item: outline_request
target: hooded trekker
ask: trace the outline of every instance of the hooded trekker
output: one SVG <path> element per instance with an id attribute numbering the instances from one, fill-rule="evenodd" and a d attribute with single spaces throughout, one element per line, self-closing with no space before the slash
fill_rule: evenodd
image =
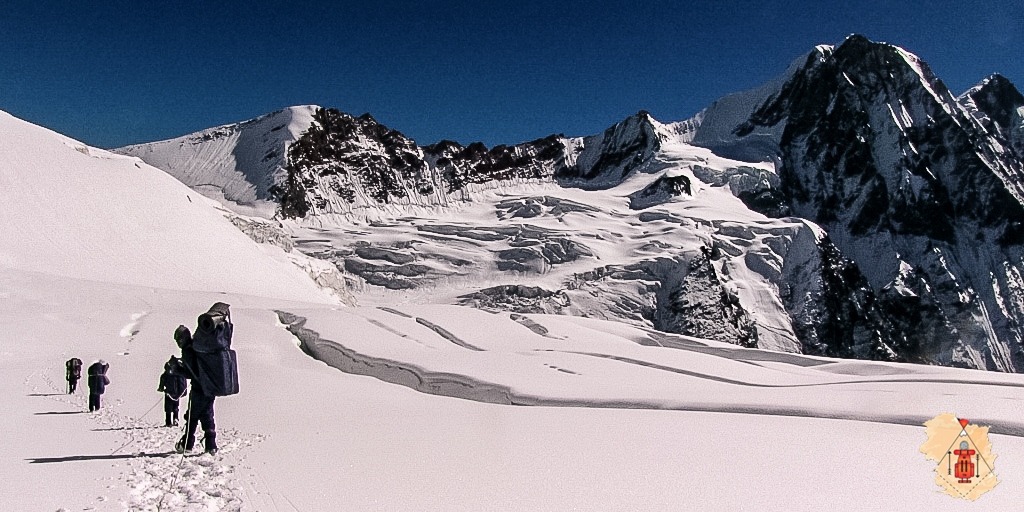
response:
<path id="1" fill-rule="evenodd" d="M 106 374 L 110 365 L 101 359 L 89 366 L 87 371 L 88 375 L 88 385 L 90 393 L 89 398 L 89 412 L 95 411 L 101 409 L 101 395 L 105 392 L 105 388 L 110 382 Z"/>

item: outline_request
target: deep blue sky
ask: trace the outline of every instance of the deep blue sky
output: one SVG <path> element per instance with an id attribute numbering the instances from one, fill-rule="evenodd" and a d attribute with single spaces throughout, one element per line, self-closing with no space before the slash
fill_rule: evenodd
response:
<path id="1" fill-rule="evenodd" d="M 836 2 L 738 0 L 616 2 L 486 1 L 343 2 L 191 0 L 149 1 L 6 0 L 0 8 L 0 109 L 102 148 L 172 137 L 213 126 L 243 120 L 291 105 L 314 103 L 356 114 L 367 113 L 425 145 L 447 137 L 462 142 L 515 143 L 555 133 L 590 135 L 643 108 L 662 121 L 685 119 L 725 94 L 754 87 L 782 72 L 792 60 L 818 44 L 837 44 L 850 32 L 897 44 L 922 57 L 956 94 L 997 71 L 1024 89 L 1024 2 L 1017 0 L 972 2 L 963 0 Z"/>

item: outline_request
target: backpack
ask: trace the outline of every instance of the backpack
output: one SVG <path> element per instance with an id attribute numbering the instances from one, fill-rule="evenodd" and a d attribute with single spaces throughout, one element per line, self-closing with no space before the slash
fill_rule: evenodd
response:
<path id="1" fill-rule="evenodd" d="M 227 396 L 239 393 L 236 352 L 231 349 L 225 349 L 214 353 L 196 353 L 196 363 L 199 383 L 205 394 L 213 396 Z"/>
<path id="2" fill-rule="evenodd" d="M 163 381 L 163 391 L 170 397 L 176 400 L 185 395 L 187 388 L 187 382 L 184 377 L 169 372 L 164 374 Z"/>
<path id="3" fill-rule="evenodd" d="M 110 383 L 108 378 L 103 373 L 97 373 L 88 375 L 88 385 L 90 389 L 90 393 L 104 395 L 106 385 Z"/>
<path id="4" fill-rule="evenodd" d="M 230 320 L 230 314 L 227 303 L 218 302 L 213 305 L 208 312 L 199 316 L 197 321 L 198 327 L 192 338 L 192 347 L 196 352 L 205 353 L 211 353 L 221 350 L 230 349 L 233 326 Z"/>
<path id="5" fill-rule="evenodd" d="M 81 377 L 82 361 L 77 358 L 73 358 L 66 361 L 67 376 L 76 380 Z"/>
<path id="6" fill-rule="evenodd" d="M 213 305 L 208 312 L 199 316 L 197 329 L 192 338 L 192 348 L 195 352 L 196 376 L 205 394 L 215 396 L 227 396 L 239 393 L 236 352 L 230 348 L 233 328 L 230 318 L 229 305 L 219 302 Z"/>
<path id="7" fill-rule="evenodd" d="M 105 374 L 109 367 L 109 364 L 105 363 L 98 362 L 94 362 L 87 370 L 88 375 L 92 376 L 95 375 L 105 375 Z"/>

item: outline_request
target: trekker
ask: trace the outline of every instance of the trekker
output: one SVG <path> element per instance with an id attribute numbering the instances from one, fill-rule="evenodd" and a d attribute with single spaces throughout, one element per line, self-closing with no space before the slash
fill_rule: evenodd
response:
<path id="1" fill-rule="evenodd" d="M 70 358 L 66 363 L 66 379 L 68 383 L 68 394 L 71 394 L 75 392 L 77 388 L 77 384 L 81 376 L 82 362 L 79 358 Z"/>
<path id="2" fill-rule="evenodd" d="M 89 399 L 89 412 L 98 411 L 101 407 L 100 397 L 105 392 L 105 388 L 110 382 L 106 375 L 109 365 L 101 359 L 88 367 L 88 384 L 90 392 Z"/>
<path id="3" fill-rule="evenodd" d="M 214 404 L 216 396 L 227 396 L 238 392 L 236 353 L 230 347 L 233 330 L 228 303 L 217 302 L 205 313 L 198 317 L 196 332 L 193 336 L 185 326 L 179 326 L 173 336 L 182 352 L 181 361 L 187 377 L 191 378 L 192 384 L 188 410 L 185 414 L 186 424 L 185 433 L 175 446 L 177 453 L 193 450 L 197 425 L 202 422 L 204 447 L 207 453 L 214 454 L 218 451 L 214 412 Z"/>
<path id="4" fill-rule="evenodd" d="M 164 364 L 164 371 L 161 375 L 159 385 L 157 391 L 165 393 L 164 394 L 165 427 L 178 426 L 179 401 L 187 392 L 187 382 L 186 378 L 179 369 L 180 365 L 179 359 L 172 355 L 168 361 Z"/>

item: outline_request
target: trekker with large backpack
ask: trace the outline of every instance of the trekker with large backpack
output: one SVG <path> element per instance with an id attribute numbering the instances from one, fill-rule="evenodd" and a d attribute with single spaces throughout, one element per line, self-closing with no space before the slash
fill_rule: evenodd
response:
<path id="1" fill-rule="evenodd" d="M 168 361 L 164 364 L 164 371 L 161 375 L 157 391 L 164 393 L 165 427 L 178 426 L 179 401 L 187 392 L 187 381 L 185 375 L 178 369 L 180 365 L 178 358 L 172 355 Z"/>
<path id="2" fill-rule="evenodd" d="M 89 412 L 98 411 L 101 407 L 100 398 L 105 391 L 105 387 L 111 383 L 106 375 L 109 365 L 101 359 L 88 367 L 88 384 L 90 392 L 89 399 Z"/>
<path id="3" fill-rule="evenodd" d="M 78 382 L 81 377 L 82 361 L 78 358 L 70 358 L 66 363 L 66 379 L 68 383 L 68 394 L 72 394 L 76 391 Z"/>
<path id="4" fill-rule="evenodd" d="M 175 333 L 175 339 L 182 351 L 181 360 L 192 380 L 192 389 L 189 400 L 189 408 L 186 414 L 187 425 L 185 433 L 175 446 L 177 452 L 181 453 L 194 449 L 196 427 L 201 421 L 204 433 L 204 446 L 206 453 L 217 453 L 216 432 L 214 417 L 214 404 L 216 396 L 225 396 L 238 393 L 237 361 L 235 351 L 230 348 L 233 330 L 228 303 L 217 302 L 205 313 L 198 317 L 196 333 L 192 335 L 185 326 L 179 326 Z"/>

